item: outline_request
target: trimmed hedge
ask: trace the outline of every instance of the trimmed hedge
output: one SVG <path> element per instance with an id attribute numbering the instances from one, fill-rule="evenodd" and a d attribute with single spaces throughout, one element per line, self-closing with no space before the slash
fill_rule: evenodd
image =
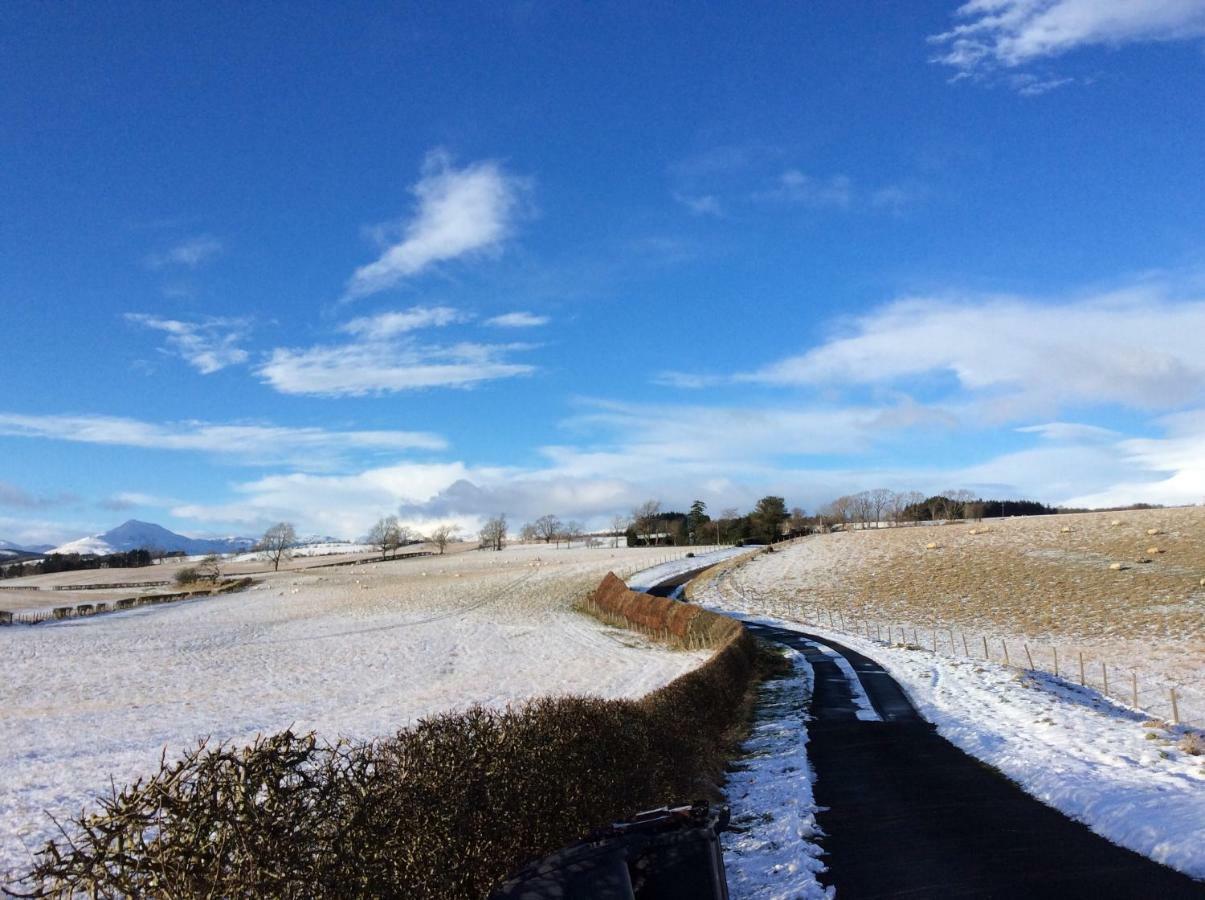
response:
<path id="1" fill-rule="evenodd" d="M 279 733 L 242 748 L 202 745 L 179 761 L 103 800 L 99 811 L 79 818 L 68 831 L 70 839 L 48 844 L 26 882 L 29 896 L 286 897 L 481 897 L 522 864 L 579 838 L 593 828 L 653 806 L 714 794 L 727 752 L 744 720 L 758 659 L 755 641 L 739 625 L 705 664 L 637 701 L 550 697 L 500 711 L 481 708 L 431 717 L 391 738 L 367 743 L 323 743 L 313 734 Z M 640 622 L 661 616 L 669 624 L 694 621 L 655 597 L 622 598 L 622 608 Z M 604 581 L 605 597 L 619 597 L 613 586 Z M 706 623 L 707 633 L 719 633 L 721 623 Z"/>
<path id="2" fill-rule="evenodd" d="M 742 632 L 743 628 L 738 621 L 691 604 L 631 591 L 622 580 L 609 572 L 600 585 L 587 599 L 583 605 L 585 610 L 608 620 L 618 620 L 641 631 L 687 646 L 712 646 L 725 643 Z"/>

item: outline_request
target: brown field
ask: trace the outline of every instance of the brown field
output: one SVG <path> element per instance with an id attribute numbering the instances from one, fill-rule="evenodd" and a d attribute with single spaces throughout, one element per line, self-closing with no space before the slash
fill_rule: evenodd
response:
<path id="1" fill-rule="evenodd" d="M 1134 668 L 1163 684 L 1175 684 L 1200 695 L 1205 687 L 1205 506 L 1112 513 L 1091 513 L 866 530 L 807 537 L 780 552 L 763 555 L 732 573 L 725 586 L 766 609 L 827 623 L 829 613 L 850 621 L 933 630 L 948 647 L 951 629 L 960 633 L 953 649 L 961 653 L 963 633 L 973 642 L 985 636 L 998 648 L 1000 639 L 1015 641 L 1014 655 L 1028 644 L 1038 668 L 1050 669 L 1055 646 L 1067 661 L 1083 651 L 1089 661 L 1118 667 L 1127 683 Z"/>

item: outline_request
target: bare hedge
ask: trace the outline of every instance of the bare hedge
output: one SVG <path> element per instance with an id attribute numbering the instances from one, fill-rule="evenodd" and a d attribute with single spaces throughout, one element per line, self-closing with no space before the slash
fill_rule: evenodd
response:
<path id="1" fill-rule="evenodd" d="M 743 721 L 758 659 L 754 640 L 738 627 L 706 664 L 640 699 L 548 698 L 500 711 L 481 708 L 431 717 L 391 738 L 365 743 L 324 743 L 313 734 L 279 733 L 243 748 L 204 745 L 101 802 L 99 811 L 81 816 L 42 852 L 24 884 L 24 896 L 287 897 L 481 897 L 521 864 L 583 836 L 589 829 L 649 807 L 714 794 L 727 751 Z"/>

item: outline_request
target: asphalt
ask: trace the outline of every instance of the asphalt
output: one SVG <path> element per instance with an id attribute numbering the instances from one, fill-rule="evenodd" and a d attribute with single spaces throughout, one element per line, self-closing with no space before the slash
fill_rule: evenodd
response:
<path id="1" fill-rule="evenodd" d="M 954 747 L 921 718 L 898 683 L 872 659 L 817 635 L 752 623 L 747 627 L 759 637 L 800 650 L 814 667 L 815 680 L 810 709 L 808 754 L 816 776 L 814 787 L 827 871 L 821 880 L 836 887 L 838 898 L 1094 898 L 1205 898 L 1205 885 L 1098 836 L 1085 826 L 1034 799 L 994 769 Z M 832 658 L 817 648 L 821 643 L 848 659 L 881 721 L 860 720 L 848 681 Z M 690 572 L 655 590 L 664 596 L 690 577 Z"/>

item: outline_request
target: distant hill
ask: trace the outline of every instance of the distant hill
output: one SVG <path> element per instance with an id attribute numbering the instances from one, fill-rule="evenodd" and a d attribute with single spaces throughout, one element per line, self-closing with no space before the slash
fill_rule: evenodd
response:
<path id="1" fill-rule="evenodd" d="M 22 559 L 36 558 L 51 549 L 51 545 L 21 545 L 5 540 L 0 540 L 0 562 L 12 562 Z"/>
<path id="2" fill-rule="evenodd" d="M 233 537 L 212 539 L 190 538 L 173 532 L 156 524 L 130 520 L 106 532 L 66 543 L 48 552 L 67 554 L 72 553 L 101 555 L 138 549 L 173 551 L 181 551 L 188 555 L 237 552 L 248 549 L 256 543 L 255 538 Z"/>

